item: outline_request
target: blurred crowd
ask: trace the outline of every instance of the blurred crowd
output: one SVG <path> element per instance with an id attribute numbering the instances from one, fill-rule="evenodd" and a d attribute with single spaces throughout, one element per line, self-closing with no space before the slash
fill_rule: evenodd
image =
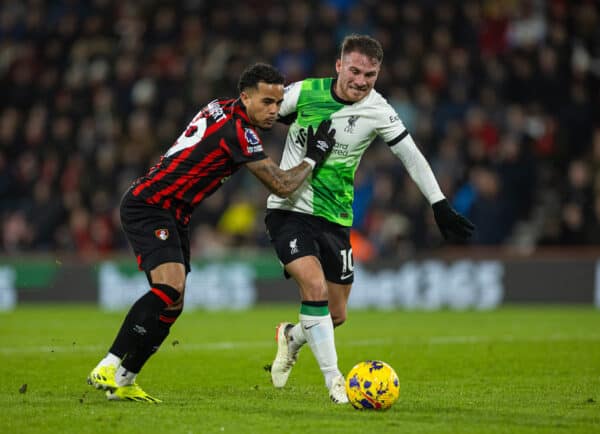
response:
<path id="1" fill-rule="evenodd" d="M 215 97 L 237 96 L 237 78 L 247 65 L 262 60 L 276 65 L 290 82 L 311 76 L 333 76 L 340 41 L 349 33 L 371 34 L 381 42 L 386 53 L 376 88 L 392 103 L 431 165 L 448 199 L 478 226 L 471 244 L 524 246 L 600 244 L 600 5 L 594 1 L 539 0 L 421 1 L 366 0 L 226 1 L 183 0 L 175 3 L 152 0 L 2 0 L 0 10 L 0 253 L 70 251 L 82 255 L 96 255 L 128 249 L 117 216 L 120 198 L 131 182 L 158 160 L 199 108 Z M 441 245 L 428 203 L 384 143 L 377 141 L 367 151 L 357 175 L 353 240 L 360 259 L 408 254 Z M 193 255 L 199 257 L 221 253 L 238 246 L 268 246 L 262 220 L 268 192 L 244 169 L 196 210 L 193 221 Z M 268 155 L 278 162 L 287 128 L 281 125 L 263 135 Z"/>

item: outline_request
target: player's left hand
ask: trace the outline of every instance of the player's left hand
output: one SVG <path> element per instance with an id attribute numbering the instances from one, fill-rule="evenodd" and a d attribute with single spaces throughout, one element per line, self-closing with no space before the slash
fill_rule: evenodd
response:
<path id="1" fill-rule="evenodd" d="M 447 199 L 440 200 L 432 205 L 435 220 L 443 236 L 446 240 L 452 235 L 462 240 L 470 238 L 475 228 L 472 222 L 454 210 L 450 205 Z"/>
<path id="2" fill-rule="evenodd" d="M 312 125 L 308 127 L 306 146 L 306 157 L 312 160 L 315 164 L 315 166 L 319 166 L 328 156 L 332 151 L 336 143 L 335 136 L 336 130 L 331 127 L 332 120 L 328 119 L 322 121 L 314 132 Z"/>

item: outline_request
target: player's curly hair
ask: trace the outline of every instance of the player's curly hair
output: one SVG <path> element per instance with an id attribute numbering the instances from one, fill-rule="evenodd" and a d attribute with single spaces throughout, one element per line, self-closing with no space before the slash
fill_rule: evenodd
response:
<path id="1" fill-rule="evenodd" d="M 353 34 L 346 36 L 342 42 L 340 52 L 340 58 L 344 55 L 353 52 L 357 52 L 377 61 L 381 63 L 383 59 L 383 50 L 379 41 L 367 35 Z"/>
<path id="2" fill-rule="evenodd" d="M 246 68 L 240 77 L 238 84 L 238 90 L 241 92 L 249 88 L 257 88 L 259 82 L 264 82 L 268 84 L 284 84 L 285 78 L 274 66 L 264 63 L 257 63 Z"/>

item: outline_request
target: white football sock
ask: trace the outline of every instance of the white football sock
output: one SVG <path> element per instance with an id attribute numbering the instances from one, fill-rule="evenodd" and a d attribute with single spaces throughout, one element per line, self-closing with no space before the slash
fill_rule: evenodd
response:
<path id="1" fill-rule="evenodd" d="M 116 368 L 120 366 L 122 359 L 115 355 L 109 352 L 98 364 L 97 367 L 104 366 L 113 366 Z"/>
<path id="2" fill-rule="evenodd" d="M 337 356 L 334 338 L 334 330 L 331 315 L 321 316 L 316 316 L 300 314 L 300 324 L 305 337 L 317 361 L 325 379 L 326 386 L 330 388 L 332 379 L 341 374 L 337 365 Z"/>
<path id="3" fill-rule="evenodd" d="M 122 387 L 131 384 L 135 381 L 137 374 L 127 370 L 123 366 L 119 366 L 116 372 L 115 379 L 117 386 Z"/>

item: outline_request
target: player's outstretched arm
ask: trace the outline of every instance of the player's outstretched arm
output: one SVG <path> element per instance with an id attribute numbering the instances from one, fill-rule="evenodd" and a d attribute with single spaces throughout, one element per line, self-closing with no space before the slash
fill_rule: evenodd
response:
<path id="1" fill-rule="evenodd" d="M 315 133 L 311 125 L 308 130 L 306 157 L 300 164 L 287 170 L 280 169 L 269 157 L 259 161 L 247 163 L 246 166 L 271 192 L 282 198 L 288 197 L 292 193 L 301 185 L 315 167 L 318 167 L 327 157 L 331 152 L 335 144 L 335 129 L 331 129 L 331 120 L 321 121 Z"/>
<path id="2" fill-rule="evenodd" d="M 390 148 L 394 154 L 400 158 L 412 179 L 415 181 L 421 191 L 432 205 L 435 220 L 444 238 L 448 239 L 451 237 L 465 240 L 471 237 L 475 227 L 468 219 L 455 211 L 444 196 L 434 175 L 428 163 L 423 155 L 419 150 L 410 135 L 406 135 L 404 139 Z"/>

